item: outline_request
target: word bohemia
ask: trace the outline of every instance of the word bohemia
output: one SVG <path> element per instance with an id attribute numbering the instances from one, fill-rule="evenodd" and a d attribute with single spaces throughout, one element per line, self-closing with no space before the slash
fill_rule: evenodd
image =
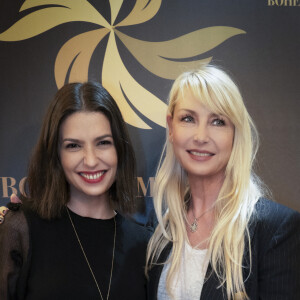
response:
<path id="1" fill-rule="evenodd" d="M 286 6 L 284 7 L 289 6 L 300 6 L 300 0 L 268 0 L 268 6 Z"/>
<path id="2" fill-rule="evenodd" d="M 21 178 L 19 181 L 16 178 L 12 177 L 0 177 L 0 190 L 1 196 L 0 200 L 4 198 L 9 198 L 12 193 L 17 194 L 18 194 L 18 192 L 24 193 L 24 182 L 26 177 Z M 150 177 L 144 181 L 143 177 L 137 177 L 137 197 L 152 197 L 153 193 L 153 191 L 154 177 Z"/>

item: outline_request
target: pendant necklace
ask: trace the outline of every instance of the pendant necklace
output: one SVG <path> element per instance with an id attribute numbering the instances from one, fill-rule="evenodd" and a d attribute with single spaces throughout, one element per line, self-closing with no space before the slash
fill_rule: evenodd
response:
<path id="1" fill-rule="evenodd" d="M 197 218 L 195 217 L 193 209 L 191 209 L 192 211 L 193 217 L 194 219 L 192 223 L 190 225 L 187 221 L 190 230 L 192 233 L 196 232 L 198 228 L 198 220 L 214 207 L 214 204 L 213 206 L 201 213 Z"/>
<path id="2" fill-rule="evenodd" d="M 67 213 L 77 239 L 78 243 L 80 247 L 86 262 L 93 278 L 100 296 L 101 300 L 103 300 L 103 297 L 100 288 L 90 264 L 83 247 L 82 245 L 76 229 L 71 217 L 71 216 L 67 207 L 66 206 Z M 116 221 L 114 216 L 114 240 L 113 245 L 112 260 L 111 265 L 110 278 L 109 282 L 107 295 L 106 300 L 110 299 L 109 298 L 111 283 L 113 270 L 114 262 L 115 249 L 116 233 Z"/>

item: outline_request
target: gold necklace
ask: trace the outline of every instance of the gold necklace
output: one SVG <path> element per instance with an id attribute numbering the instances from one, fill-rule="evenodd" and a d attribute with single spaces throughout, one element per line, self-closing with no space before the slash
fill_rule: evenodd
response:
<path id="1" fill-rule="evenodd" d="M 88 259 L 82 245 L 76 229 L 69 212 L 68 208 L 66 207 L 69 219 L 71 223 L 78 242 L 83 254 L 85 259 L 93 278 L 97 288 L 100 296 L 102 300 L 103 300 L 103 297 L 99 286 L 93 271 L 91 267 Z M 109 298 L 111 283 L 113 270 L 114 262 L 115 249 L 116 233 L 116 221 L 114 216 L 114 239 L 113 246 L 112 261 L 111 266 L 110 277 L 107 295 L 106 300 L 110 299 Z"/>

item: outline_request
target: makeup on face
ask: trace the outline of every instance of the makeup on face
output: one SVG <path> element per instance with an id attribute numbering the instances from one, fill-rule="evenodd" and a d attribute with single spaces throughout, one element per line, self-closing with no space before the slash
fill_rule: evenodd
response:
<path id="1" fill-rule="evenodd" d="M 60 130 L 60 148 L 59 153 L 62 166 L 67 180 L 70 185 L 71 202 L 73 197 L 83 199 L 87 197 L 102 197 L 106 198 L 108 191 L 115 180 L 118 160 L 116 151 L 109 122 L 105 115 L 99 112 L 76 112 L 68 117 L 62 124 Z"/>
<path id="2" fill-rule="evenodd" d="M 170 139 L 172 142 L 175 155 L 177 159 L 188 174 L 192 174 L 198 176 L 211 176 L 225 171 L 225 169 L 230 157 L 232 149 L 234 134 L 234 126 L 228 118 L 219 114 L 213 112 L 202 104 L 199 100 L 189 93 L 186 93 L 184 99 L 179 99 L 174 108 L 173 116 L 168 116 L 167 120 L 168 122 Z"/>

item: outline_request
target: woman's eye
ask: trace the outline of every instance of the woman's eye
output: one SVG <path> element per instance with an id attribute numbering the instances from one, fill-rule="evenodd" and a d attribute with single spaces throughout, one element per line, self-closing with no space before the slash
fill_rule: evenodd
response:
<path id="1" fill-rule="evenodd" d="M 225 125 L 225 121 L 223 119 L 217 118 L 218 119 L 214 119 L 212 123 L 213 125 L 220 126 L 224 126 Z"/>
<path id="2" fill-rule="evenodd" d="M 79 148 L 79 145 L 75 143 L 69 143 L 71 144 L 67 144 L 66 147 L 68 149 L 75 149 Z"/>
<path id="3" fill-rule="evenodd" d="M 100 145 L 110 145 L 113 143 L 109 140 L 101 140 L 103 141 L 99 141 L 98 144 L 98 145 L 102 146 Z"/>
<path id="4" fill-rule="evenodd" d="M 185 116 L 181 118 L 181 121 L 189 123 L 189 122 L 193 122 L 193 117 L 188 115 L 189 116 Z"/>

